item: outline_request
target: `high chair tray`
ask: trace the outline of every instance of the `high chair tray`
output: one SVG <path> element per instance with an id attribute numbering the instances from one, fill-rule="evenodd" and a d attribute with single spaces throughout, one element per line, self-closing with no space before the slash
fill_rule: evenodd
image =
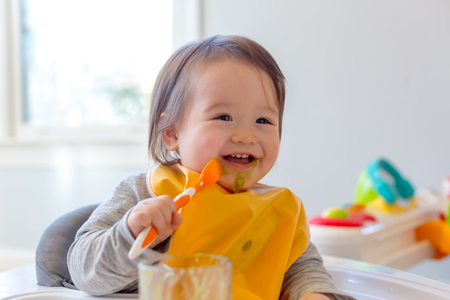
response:
<path id="1" fill-rule="evenodd" d="M 329 256 L 323 256 L 325 266 L 334 279 L 337 287 L 347 293 L 359 300 L 372 300 L 376 299 L 403 300 L 419 299 L 446 300 L 450 299 L 450 284 L 445 283 L 407 272 L 387 267 L 359 261 Z"/>
<path id="2" fill-rule="evenodd" d="M 325 265 L 335 280 L 337 287 L 360 300 L 387 299 L 391 300 L 424 299 L 443 300 L 450 299 L 450 285 L 445 283 L 395 269 L 354 260 L 324 256 Z M 93 297 L 82 292 L 65 288 L 57 288 L 37 286 L 35 276 L 34 265 L 28 265 L 0 273 L 0 300 L 70 300 L 101 299 L 105 300 L 120 299 L 138 299 L 138 294 L 117 294 L 101 297 Z"/>

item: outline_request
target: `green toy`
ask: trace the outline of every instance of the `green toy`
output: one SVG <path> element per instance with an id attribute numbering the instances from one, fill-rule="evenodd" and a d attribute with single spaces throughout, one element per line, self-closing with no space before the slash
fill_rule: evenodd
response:
<path id="1" fill-rule="evenodd" d="M 410 183 L 400 175 L 400 174 L 386 159 L 378 159 L 368 165 L 364 171 L 360 175 L 357 182 L 355 201 L 356 203 L 365 205 L 370 202 L 380 197 L 384 199 L 388 204 L 392 204 L 396 202 L 398 198 L 409 199 L 414 195 L 414 189 Z M 383 172 L 386 174 L 383 176 Z"/>

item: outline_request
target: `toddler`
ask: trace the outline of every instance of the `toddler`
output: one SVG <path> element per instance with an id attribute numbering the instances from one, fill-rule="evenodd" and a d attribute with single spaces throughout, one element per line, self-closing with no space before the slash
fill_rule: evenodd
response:
<path id="1" fill-rule="evenodd" d="M 175 52 L 160 71 L 152 94 L 149 130 L 149 155 L 158 166 L 149 172 L 130 175 L 118 185 L 109 199 L 101 204 L 79 230 L 68 254 L 68 266 L 74 284 L 81 290 L 94 295 L 103 295 L 118 292 L 136 292 L 138 285 L 137 260 L 128 259 L 128 252 L 141 230 L 154 225 L 160 234 L 139 258 L 151 258 L 162 253 L 207 253 L 227 256 L 233 261 L 233 300 L 268 299 L 324 299 L 353 299 L 334 287 L 332 279 L 323 266 L 321 258 L 313 244 L 309 240 L 310 235 L 306 216 L 300 199 L 287 189 L 268 186 L 258 183 L 273 167 L 279 151 L 285 95 L 284 76 L 270 54 L 259 44 L 247 38 L 236 36 L 215 36 L 198 42 L 185 45 Z M 203 168 L 214 157 L 222 163 L 223 174 L 217 183 L 199 190 L 190 203 L 179 212 L 175 211 L 174 197 L 195 182 Z"/>

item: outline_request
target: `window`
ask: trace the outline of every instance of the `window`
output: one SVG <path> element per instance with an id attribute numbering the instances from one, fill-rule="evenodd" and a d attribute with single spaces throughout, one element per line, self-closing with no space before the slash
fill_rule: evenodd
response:
<path id="1" fill-rule="evenodd" d="M 101 0 L 7 0 L 0 2 L 0 90 L 0 141 L 6 137 L 16 140 L 52 140 L 91 139 L 128 139 L 133 136 L 141 138 L 146 135 L 149 100 L 155 79 L 161 67 L 174 50 L 188 41 L 201 38 L 201 0 L 119 0 L 115 1 Z"/>
<path id="2" fill-rule="evenodd" d="M 146 123 L 149 97 L 154 82 L 160 68 L 172 52 L 172 1 L 126 0 L 119 1 L 99 0 L 76 0 L 72 1 L 48 0 L 20 0 L 21 26 L 22 106 L 22 121 L 27 125 L 37 127 L 77 127 L 103 125 L 137 125 Z"/>

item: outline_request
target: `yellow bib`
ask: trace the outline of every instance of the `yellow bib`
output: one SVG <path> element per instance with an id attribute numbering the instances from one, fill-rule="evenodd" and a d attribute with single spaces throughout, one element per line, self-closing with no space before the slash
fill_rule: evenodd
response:
<path id="1" fill-rule="evenodd" d="M 287 189 L 258 184 L 244 192 L 232 194 L 217 184 L 203 188 L 195 194 L 188 205 L 180 210 L 184 220 L 182 224 L 174 233 L 169 254 L 189 254 L 202 253 L 222 255 L 231 259 L 233 264 L 233 300 L 270 299 L 279 299 L 280 292 L 284 274 L 291 265 L 305 250 L 309 242 L 310 234 L 307 219 L 300 199 Z M 154 195 L 158 196 L 166 194 L 174 198 L 197 181 L 201 174 L 179 165 L 168 166 L 159 166 L 152 170 L 149 180 L 149 186 Z"/>

